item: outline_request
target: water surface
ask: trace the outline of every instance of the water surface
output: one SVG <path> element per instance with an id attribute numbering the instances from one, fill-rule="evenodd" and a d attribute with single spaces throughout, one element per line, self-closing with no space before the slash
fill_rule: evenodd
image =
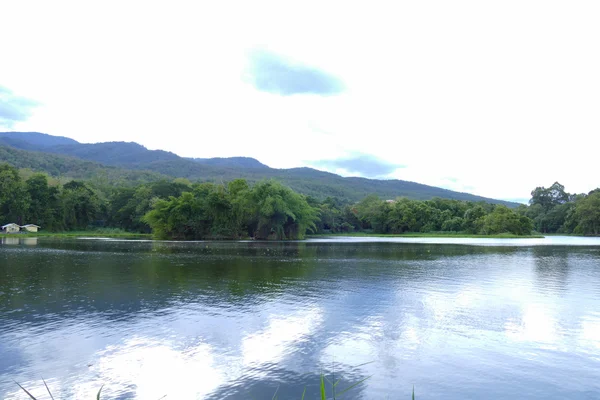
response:
<path id="1" fill-rule="evenodd" d="M 343 397 L 359 399 L 409 399 L 413 383 L 420 399 L 458 398 L 600 399 L 600 240 L 586 238 L 508 239 L 404 238 L 338 238 L 282 243 L 248 242 L 169 242 L 32 238 L 10 238 L 0 243 L 0 398 L 25 399 L 12 380 L 16 380 L 43 397 L 44 391 L 40 377 L 44 377 L 57 398 L 92 398 L 102 384 L 109 399 L 197 399 L 271 399 L 276 390 L 280 399 L 300 398 L 305 385 L 310 398 L 316 398 L 319 372 L 341 379 L 340 389 L 370 377 Z"/>

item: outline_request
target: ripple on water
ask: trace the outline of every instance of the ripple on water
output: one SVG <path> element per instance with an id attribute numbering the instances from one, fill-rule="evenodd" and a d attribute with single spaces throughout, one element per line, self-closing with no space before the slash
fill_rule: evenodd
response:
<path id="1" fill-rule="evenodd" d="M 45 389 L 38 377 L 43 376 L 59 398 L 92 398 L 103 383 L 107 398 L 222 398 L 271 398 L 278 386 L 280 398 L 299 398 L 305 385 L 308 396 L 317 397 L 319 373 L 335 371 L 342 387 L 372 376 L 353 390 L 350 398 L 409 398 L 413 383 L 422 398 L 599 398 L 600 338 L 600 252 L 594 240 L 566 246 L 571 239 L 551 239 L 533 246 L 524 242 L 468 242 L 356 240 L 279 243 L 188 243 L 100 241 L 94 240 L 39 241 L 38 246 L 0 246 L 0 398 L 23 398 L 11 380 L 17 379 L 42 397 Z"/>

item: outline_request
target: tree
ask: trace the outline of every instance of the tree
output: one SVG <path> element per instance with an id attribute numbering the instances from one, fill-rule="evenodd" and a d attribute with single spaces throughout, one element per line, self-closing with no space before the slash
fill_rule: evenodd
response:
<path id="1" fill-rule="evenodd" d="M 538 204 L 543 207 L 546 212 L 555 206 L 568 202 L 570 195 L 565 192 L 565 187 L 556 181 L 552 186 L 548 188 L 542 187 L 538 187 L 534 189 L 531 193 L 532 197 L 529 204 L 533 205 Z"/>
<path id="2" fill-rule="evenodd" d="M 376 195 L 370 195 L 366 197 L 355 206 L 356 214 L 361 223 L 363 229 L 371 229 L 378 233 L 387 233 L 388 229 L 387 220 L 388 222 L 388 213 L 390 210 L 389 204 L 382 200 Z"/>
<path id="3" fill-rule="evenodd" d="M 495 207 L 495 209 L 489 214 L 483 217 L 483 223 L 479 233 L 489 235 L 503 233 L 509 233 L 517 235 L 530 235 L 533 228 L 533 222 L 528 217 L 520 215 L 505 206 L 500 205 Z"/>
<path id="4" fill-rule="evenodd" d="M 250 205 L 251 224 L 254 228 L 254 237 L 258 239 L 303 239 L 308 229 L 315 229 L 315 223 L 318 219 L 317 210 L 308 204 L 304 196 L 296 193 L 276 181 L 267 181 L 256 184 L 249 193 Z"/>
<path id="5" fill-rule="evenodd" d="M 485 210 L 482 206 L 478 204 L 471 208 L 466 211 L 464 215 L 464 220 L 463 229 L 467 232 L 476 234 L 481 230 L 483 223 L 483 219 L 486 214 Z"/>
<path id="6" fill-rule="evenodd" d="M 27 222 L 39 225 L 48 230 L 53 230 L 59 228 L 57 221 L 60 213 L 58 203 L 58 196 L 59 192 L 58 188 L 49 186 L 47 176 L 43 174 L 34 174 L 25 181 L 25 187 L 30 200 L 27 216 Z"/>
<path id="7" fill-rule="evenodd" d="M 28 210 L 30 199 L 24 184 L 21 179 L 17 169 L 7 164 L 0 164 L 0 218 L 5 221 L 16 222 L 14 223 L 22 224 Z"/>
<path id="8" fill-rule="evenodd" d="M 454 232 L 458 232 L 462 230 L 463 228 L 464 223 L 464 219 L 460 217 L 454 217 L 445 221 L 444 222 L 442 226 L 442 231 Z"/>
<path id="9" fill-rule="evenodd" d="M 575 228 L 575 232 L 581 234 L 591 234 L 596 235 L 600 234 L 600 191 L 593 191 L 584 198 L 581 199 L 575 204 L 574 217 L 577 222 L 577 226 Z"/>
<path id="10" fill-rule="evenodd" d="M 253 188 L 249 188 L 245 181 L 237 180 L 226 187 L 209 183 L 193 185 L 193 192 L 183 192 L 179 197 L 170 196 L 167 200 L 160 199 L 155 201 L 152 208 L 142 220 L 150 225 L 156 235 L 163 238 L 186 239 L 225 238 L 237 238 L 247 232 L 259 239 L 302 239 L 308 229 L 313 229 L 318 218 L 316 209 L 308 204 L 305 197 L 278 183 L 272 181 L 256 184 Z"/>
<path id="11" fill-rule="evenodd" d="M 94 191 L 89 188 L 84 182 L 72 181 L 63 186 L 63 190 L 60 196 L 60 201 L 62 205 L 63 217 L 63 225 L 65 229 L 70 230 L 86 229 L 96 220 L 101 208 L 100 200 Z"/>

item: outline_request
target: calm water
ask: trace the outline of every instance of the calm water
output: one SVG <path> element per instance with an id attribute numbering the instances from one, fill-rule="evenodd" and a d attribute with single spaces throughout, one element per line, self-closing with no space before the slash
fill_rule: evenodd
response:
<path id="1" fill-rule="evenodd" d="M 280 399 L 299 399 L 305 386 L 310 397 L 315 399 L 320 371 L 341 379 L 339 390 L 370 377 L 343 397 L 359 399 L 409 399 L 413 383 L 419 399 L 600 399 L 600 239 L 554 238 L 541 240 L 421 239 L 345 239 L 284 243 L 240 242 L 209 242 L 183 243 L 70 239 L 66 240 L 7 238 L 0 245 L 0 399 L 26 399 L 12 380 L 18 381 L 45 399 L 41 377 L 45 378 L 57 399 L 91 399 L 102 384 L 107 399 L 210 399 L 271 399 L 277 390 Z"/>

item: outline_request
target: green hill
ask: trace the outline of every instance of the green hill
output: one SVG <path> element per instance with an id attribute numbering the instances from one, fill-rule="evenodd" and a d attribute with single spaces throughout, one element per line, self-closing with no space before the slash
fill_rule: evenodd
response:
<path id="1" fill-rule="evenodd" d="M 39 152 L 21 150 L 6 146 L 0 145 L 0 162 L 6 162 L 20 169 L 29 169 L 34 171 L 43 172 L 57 178 L 89 180 L 101 180 L 108 184 L 131 185 L 136 185 L 140 183 L 150 182 L 170 177 L 160 174 L 147 171 L 129 170 L 115 167 L 105 166 L 101 164 L 72 157 Z"/>
<path id="2" fill-rule="evenodd" d="M 507 205 L 513 208 L 517 203 L 493 199 L 402 180 L 381 180 L 342 176 L 309 168 L 275 169 L 267 166 L 252 158 L 244 157 L 197 159 L 182 158 L 173 153 L 159 150 L 149 150 L 137 143 L 125 142 L 110 142 L 90 144 L 83 144 L 67 138 L 32 132 L 0 132 L 0 161 L 5 161 L 20 168 L 28 168 L 38 171 L 44 171 L 54 176 L 66 176 L 74 178 L 90 179 L 100 175 L 109 182 L 126 180 L 143 181 L 168 177 L 181 177 L 196 181 L 226 182 L 238 178 L 243 178 L 251 182 L 274 178 L 284 183 L 296 191 L 321 199 L 329 196 L 356 201 L 370 194 L 376 194 L 385 199 L 400 197 L 423 200 L 435 197 L 469 201 L 482 201 Z"/>

